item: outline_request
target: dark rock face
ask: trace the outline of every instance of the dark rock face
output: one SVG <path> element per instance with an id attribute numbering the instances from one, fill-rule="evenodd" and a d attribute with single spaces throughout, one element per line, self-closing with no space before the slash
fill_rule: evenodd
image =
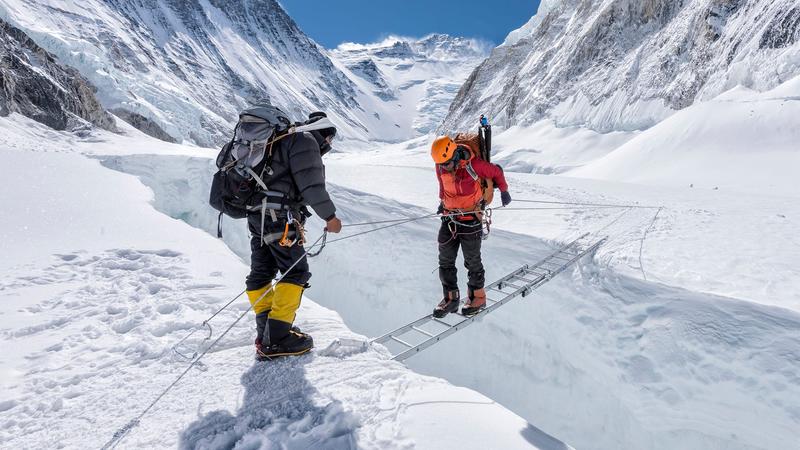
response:
<path id="1" fill-rule="evenodd" d="M 298 119 L 313 110 L 326 110 L 339 122 L 354 120 L 353 127 L 365 127 L 362 122 L 366 114 L 356 98 L 359 94 L 353 82 L 331 62 L 325 51 L 303 33 L 275 0 L 84 0 L 85 9 L 76 12 L 53 7 L 48 0 L 31 0 L 25 12 L 11 13 L 11 22 L 29 31 L 38 43 L 81 71 L 100 90 L 105 107 L 111 110 L 124 109 L 142 116 L 131 120 L 135 127 L 144 124 L 143 117 L 151 123 L 141 131 L 161 135 L 151 125 L 156 124 L 172 140 L 188 140 L 202 146 L 215 146 L 227 141 L 239 111 L 266 97 Z M 46 28 L 37 28 L 35 18 L 44 16 L 63 27 L 60 40 L 38 39 L 49 32 Z"/>
<path id="2" fill-rule="evenodd" d="M 150 136 L 167 142 L 175 143 L 178 141 L 164 131 L 157 123 L 140 114 L 120 108 L 111 109 L 111 112 L 121 119 L 128 123 L 135 128 Z"/>
<path id="3" fill-rule="evenodd" d="M 787 47 L 797 42 L 800 38 L 800 6 L 785 11 L 784 15 L 776 16 L 769 25 L 763 34 L 760 43 L 760 48 L 770 48 L 774 49 Z"/>
<path id="4" fill-rule="evenodd" d="M 65 130 L 80 126 L 83 120 L 101 128 L 115 131 L 114 119 L 104 110 L 95 96 L 95 88 L 73 68 L 60 65 L 54 56 L 37 45 L 23 32 L 0 19 L 0 115 L 5 116 L 16 112 L 58 130 Z"/>

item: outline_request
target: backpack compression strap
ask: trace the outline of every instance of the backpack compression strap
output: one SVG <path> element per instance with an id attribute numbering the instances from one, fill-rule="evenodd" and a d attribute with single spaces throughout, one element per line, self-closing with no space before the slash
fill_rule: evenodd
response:
<path id="1" fill-rule="evenodd" d="M 465 168 L 468 173 L 473 180 L 476 181 L 480 178 L 479 177 L 477 173 L 472 166 L 471 161 L 466 164 Z"/>

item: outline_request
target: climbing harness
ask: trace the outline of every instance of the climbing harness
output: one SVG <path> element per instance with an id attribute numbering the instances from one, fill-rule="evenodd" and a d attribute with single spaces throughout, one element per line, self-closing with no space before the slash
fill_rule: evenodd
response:
<path id="1" fill-rule="evenodd" d="M 305 241 L 305 229 L 303 224 L 293 216 L 291 210 L 287 210 L 287 219 L 285 225 L 283 234 L 279 241 L 279 245 L 285 247 L 293 247 L 295 244 L 304 245 Z M 290 239 L 289 236 L 293 231 L 294 235 L 294 239 Z"/>

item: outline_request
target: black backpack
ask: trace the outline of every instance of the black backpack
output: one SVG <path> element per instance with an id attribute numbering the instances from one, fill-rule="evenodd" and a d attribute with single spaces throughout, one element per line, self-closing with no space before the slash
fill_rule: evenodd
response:
<path id="1" fill-rule="evenodd" d="M 216 164 L 219 170 L 214 174 L 211 185 L 209 202 L 211 206 L 220 212 L 220 221 L 223 214 L 237 219 L 246 217 L 249 212 L 257 208 L 268 189 L 263 180 L 265 174 L 271 175 L 272 146 L 280 139 L 288 134 L 292 122 L 282 110 L 270 105 L 261 105 L 241 111 L 232 140 L 223 146 L 216 160 Z M 218 236 L 221 232 L 218 225 Z"/>

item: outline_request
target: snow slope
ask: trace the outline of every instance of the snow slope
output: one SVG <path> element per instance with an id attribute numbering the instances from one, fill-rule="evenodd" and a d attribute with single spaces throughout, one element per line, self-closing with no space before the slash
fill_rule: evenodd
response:
<path id="1" fill-rule="evenodd" d="M 455 92 L 472 69 L 483 60 L 489 48 L 475 41 L 437 34 L 416 40 L 408 39 L 327 51 L 303 33 L 275 0 L 108 1 L 92 0 L 77 2 L 65 0 L 1 0 L 0 17 L 29 33 L 34 41 L 57 56 L 61 62 L 77 69 L 96 86 L 103 106 L 156 137 L 211 147 L 229 138 L 230 129 L 239 111 L 255 102 L 266 100 L 284 108 L 296 121 L 305 118 L 309 112 L 321 110 L 328 112 L 343 137 L 366 142 L 405 140 L 426 132 L 443 118 Z M 392 52 L 395 42 L 408 52 Z"/>
<path id="2" fill-rule="evenodd" d="M 372 113 L 386 109 L 382 100 L 358 89 L 348 74 L 340 70 L 325 51 L 303 33 L 275 0 L 251 0 L 245 1 L 217 0 L 120 2 L 95 0 L 80 2 L 53 0 L 22 1 L 4 0 L 0 5 L 0 16 L 26 31 L 38 44 L 58 56 L 62 63 L 75 67 L 98 88 L 100 100 L 106 108 L 126 115 L 135 114 L 148 119 L 175 140 L 211 146 L 228 138 L 231 124 L 240 110 L 262 99 L 283 106 L 296 121 L 315 110 L 328 110 L 344 136 L 363 139 L 379 136 L 387 141 L 407 136 L 392 124 Z"/>
<path id="3" fill-rule="evenodd" d="M 207 371 L 195 372 L 124 442 L 137 447 L 263 442 L 267 439 L 296 439 L 297 446 L 320 439 L 375 448 L 388 446 L 504 448 L 562 446 L 544 432 L 582 448 L 692 448 L 715 449 L 792 448 L 800 420 L 798 395 L 800 307 L 797 266 L 796 207 L 781 197 L 699 189 L 655 187 L 563 177 L 509 173 L 514 198 L 665 205 L 646 238 L 642 261 L 636 257 L 653 211 L 586 210 L 496 211 L 494 232 L 486 243 L 487 278 L 492 279 L 553 249 L 548 240 L 564 241 L 586 230 L 611 236 L 594 260 L 552 281 L 534 295 L 509 306 L 409 361 L 410 368 L 480 391 L 483 397 L 410 372 L 380 359 L 380 351 L 357 352 L 354 347 L 334 348 L 287 370 L 297 374 L 284 388 L 302 395 L 285 398 L 276 392 L 264 401 L 283 406 L 265 413 L 254 404 L 238 401 L 243 392 L 261 391 L 265 373 L 249 361 L 250 325 L 236 326 L 228 344 L 208 356 Z M 86 206 L 77 210 L 58 198 L 43 205 L 49 216 L 33 208 L 3 227 L 5 254 L 21 255 L 4 268 L 3 336 L 19 353 L 4 355 L 3 433 L 21 446 L 46 446 L 56 427 L 79 429 L 83 434 L 67 434 L 66 443 L 102 442 L 152 399 L 153 385 L 164 386 L 185 365 L 169 348 L 237 291 L 246 268 L 207 235 L 214 232 L 214 216 L 204 202 L 212 161 L 185 147 L 154 142 L 128 129 L 129 137 L 99 133 L 85 139 L 19 123 L 2 121 L 13 161 L 3 167 L 66 167 L 45 191 L 58 191 Z M 439 289 L 435 269 L 435 219 L 378 232 L 330 246 L 313 263 L 314 278 L 309 293 L 322 307 L 305 299 L 300 326 L 317 335 L 320 350 L 337 337 L 354 338 L 323 307 L 334 308 L 355 332 L 372 336 L 426 313 L 437 300 Z M 425 138 L 356 154 L 332 154 L 326 166 L 345 224 L 421 214 L 435 208 L 435 189 Z M 225 241 L 242 256 L 246 255 L 244 228 L 228 220 Z M 510 418 L 484 426 L 465 421 L 507 415 L 492 399 L 540 428 Z M 459 423 L 476 433 L 435 433 L 439 424 Z M 104 166 L 136 175 L 152 189 L 152 194 L 131 178 L 106 171 Z M 237 310 L 224 313 L 214 325 L 216 334 L 243 306 L 237 302 Z M 32 142 L 62 142 L 43 157 Z M 122 182 L 124 203 L 107 199 Z M 85 179 L 98 179 L 103 190 L 85 190 Z M 148 204 L 207 233 L 153 212 Z M 55 317 L 42 317 L 30 298 L 45 312 L 58 305 Z M 203 336 L 195 336 L 183 351 L 190 353 Z M 38 238 L 49 233 L 62 237 L 49 242 Z M 135 300 L 118 310 L 119 297 Z M 322 226 L 313 218 L 311 231 Z M 345 228 L 345 235 L 364 229 Z"/>
<path id="4" fill-rule="evenodd" d="M 3 190 L 0 199 L 11 211 L 0 227 L 2 254 L 11 256 L 0 261 L 0 337 L 4 350 L 0 359 L 0 440 L 7 446 L 18 448 L 98 448 L 142 409 L 185 368 L 187 363 L 171 347 L 238 292 L 248 267 L 217 239 L 153 209 L 154 193 L 133 177 L 104 168 L 97 158 L 120 158 L 145 151 L 165 158 L 199 159 L 195 150 L 154 140 L 120 123 L 124 136 L 101 132 L 80 136 L 51 130 L 17 115 L 0 119 L 0 176 L 14 185 L 31 187 L 24 191 Z M 364 349 L 346 342 L 364 338 L 348 330 L 336 313 L 306 298 L 301 308 L 299 325 L 316 337 L 318 352 L 296 359 L 260 365 L 252 361 L 250 315 L 240 324 L 132 430 L 118 448 L 248 448 L 277 445 L 293 448 L 567 448 L 485 396 L 438 379 L 416 374 L 399 364 L 386 360 L 380 349 Z M 211 321 L 215 338 L 247 305 L 242 299 Z M 179 347 L 186 355 L 204 344 L 204 329 Z M 199 181 L 183 177 L 175 185 L 188 187 Z M 189 203 L 205 204 L 204 198 L 190 198 Z M 315 269 L 327 263 L 314 260 Z M 437 432 L 445 426 L 451 433 Z"/>
<path id="5" fill-rule="evenodd" d="M 797 227 L 800 210 L 783 196 L 697 189 L 664 188 L 554 176 L 509 174 L 512 197 L 553 201 L 665 205 L 654 222 L 654 210 L 582 209 L 494 211 L 494 231 L 485 245 L 487 279 L 492 279 L 546 252 L 535 236 L 562 242 L 588 230 L 609 236 L 593 263 L 552 282 L 523 301 L 511 303 L 476 326 L 408 361 L 411 367 L 477 388 L 552 434 L 580 448 L 720 448 L 793 448 L 800 423 L 797 384 L 800 313 Z M 334 261 L 330 278 L 371 301 L 347 306 L 333 296 L 319 295 L 319 302 L 335 307 L 354 329 L 373 335 L 382 317 L 400 324 L 416 315 L 393 307 L 399 301 L 416 305 L 416 313 L 434 305 L 438 292 L 435 270 L 435 221 L 363 238 L 368 257 L 328 254 Z M 377 196 L 365 209 L 390 208 L 373 219 L 434 209 L 436 188 L 425 141 L 358 155 L 339 155 L 327 164 L 330 181 Z M 378 268 L 388 256 L 394 264 L 360 284 L 365 274 L 347 269 L 353 264 Z M 514 207 L 551 207 L 557 205 L 516 203 Z M 394 209 L 393 201 L 410 202 L 416 206 Z M 422 280 L 408 275 L 407 271 L 424 275 Z M 408 268 L 398 275 L 395 266 Z M 399 155 L 387 161 L 385 154 Z M 378 282 L 391 278 L 397 283 Z"/>
<path id="6" fill-rule="evenodd" d="M 635 137 L 606 156 L 567 174 L 574 176 L 654 185 L 706 188 L 718 187 L 722 189 L 784 195 L 790 197 L 800 196 L 796 178 L 800 162 L 800 75 L 770 91 L 759 93 L 742 87 L 734 89 L 710 101 L 698 103 L 677 113 Z"/>

